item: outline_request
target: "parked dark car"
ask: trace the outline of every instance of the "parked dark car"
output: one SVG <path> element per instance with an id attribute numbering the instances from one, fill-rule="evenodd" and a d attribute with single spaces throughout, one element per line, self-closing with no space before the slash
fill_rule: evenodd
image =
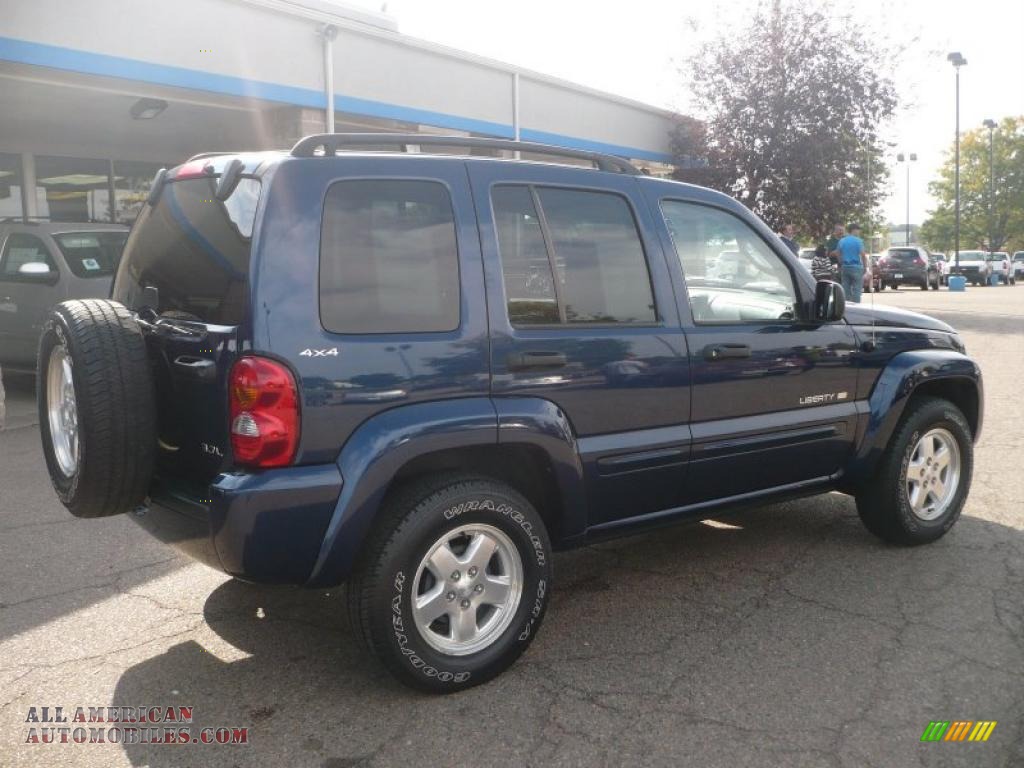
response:
<path id="1" fill-rule="evenodd" d="M 929 253 L 923 248 L 916 246 L 890 247 L 878 261 L 881 285 L 883 289 L 887 286 L 895 289 L 903 285 L 913 285 L 925 290 L 932 288 L 937 290 L 940 286 L 940 270 L 929 257 Z"/>
<path id="2" fill-rule="evenodd" d="M 114 224 L 64 223 L 8 221 L 0 223 L 0 364 L 9 369 L 35 371 L 39 336 L 49 308 L 66 299 L 109 296 L 111 284 L 128 234 L 127 227 Z"/>
<path id="3" fill-rule="evenodd" d="M 704 519 L 721 511 L 837 490 L 854 495 L 865 527 L 885 541 L 906 546 L 934 541 L 955 525 L 967 496 L 983 411 L 981 373 L 952 327 L 931 317 L 890 308 L 846 307 L 840 285 L 813 279 L 771 230 L 738 201 L 708 189 L 644 176 L 618 157 L 502 140 L 337 134 L 306 137 L 289 152 L 202 156 L 159 176 L 129 238 L 110 299 L 62 302 L 49 316 L 39 350 L 39 410 L 44 453 L 57 494 L 73 514 L 87 518 L 124 513 L 159 537 L 240 579 L 327 587 L 346 582 L 352 624 L 376 656 L 403 682 L 428 691 L 449 692 L 484 682 L 508 667 L 536 636 L 552 595 L 552 552 L 679 521 Z M 594 163 L 595 168 L 429 152 L 435 146 L 505 151 Z"/>

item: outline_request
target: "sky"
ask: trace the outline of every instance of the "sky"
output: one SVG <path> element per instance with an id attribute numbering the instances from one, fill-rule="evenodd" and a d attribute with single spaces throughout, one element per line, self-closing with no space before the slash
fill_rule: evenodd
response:
<path id="1" fill-rule="evenodd" d="M 397 19 L 400 32 L 537 71 L 683 113 L 691 112 L 681 70 L 688 52 L 732 25 L 740 25 L 757 0 L 629 0 L 519 0 L 513 5 L 485 0 L 376 0 L 342 0 L 347 5 L 385 11 Z M 1024 115 L 1024 50 L 1019 39 L 1024 26 L 1024 0 L 973 0 L 969 3 L 946 0 L 834 0 L 828 7 L 863 18 L 870 28 L 878 30 L 878 56 L 897 58 L 896 83 L 902 101 L 894 119 L 882 129 L 886 139 L 894 144 L 888 159 L 893 172 L 882 208 L 892 222 L 905 223 L 907 201 L 906 164 L 896 165 L 896 153 L 916 153 L 919 160 L 910 167 L 910 219 L 918 225 L 933 205 L 927 183 L 935 177 L 954 138 L 954 71 L 945 55 L 959 50 L 969 62 L 961 71 L 961 130 L 979 127 L 984 119 Z M 841 56 L 842 39 L 831 43 Z"/>

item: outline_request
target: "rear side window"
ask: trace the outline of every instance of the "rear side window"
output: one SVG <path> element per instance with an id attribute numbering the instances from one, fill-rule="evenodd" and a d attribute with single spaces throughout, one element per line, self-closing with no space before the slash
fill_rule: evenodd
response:
<path id="1" fill-rule="evenodd" d="M 75 275 L 80 278 L 107 277 L 114 274 L 120 261 L 127 238 L 127 232 L 69 232 L 52 235 L 61 251 L 68 266 Z"/>
<path id="2" fill-rule="evenodd" d="M 415 180 L 352 180 L 333 183 L 326 194 L 322 224 L 320 262 L 320 314 L 323 327 L 331 332 L 355 334 L 410 332 L 440 332 L 456 330 L 460 321 L 460 301 L 458 255 L 453 208 L 447 188 L 439 182 Z"/>
<path id="3" fill-rule="evenodd" d="M 632 212 L 626 200 L 617 194 L 574 189 L 502 185 L 493 188 L 492 201 L 507 297 L 509 319 L 514 326 L 562 324 L 648 324 L 658 322 L 645 255 Z"/>
<path id="4" fill-rule="evenodd" d="M 216 177 L 201 177 L 166 183 L 154 208 L 145 205 L 129 237 L 115 283 L 113 297 L 132 307 L 137 307 L 145 287 L 157 288 L 159 314 L 218 324 L 239 325 L 246 315 L 253 224 L 261 183 L 251 178 L 242 178 L 230 198 L 222 202 L 215 198 Z"/>

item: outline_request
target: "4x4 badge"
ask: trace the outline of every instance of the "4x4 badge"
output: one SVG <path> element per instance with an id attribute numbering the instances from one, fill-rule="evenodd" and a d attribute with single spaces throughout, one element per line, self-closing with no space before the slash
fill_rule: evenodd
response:
<path id="1" fill-rule="evenodd" d="M 299 356 L 314 357 L 338 356 L 338 351 L 336 347 L 324 349 L 312 349 L 308 348 L 301 351 Z"/>

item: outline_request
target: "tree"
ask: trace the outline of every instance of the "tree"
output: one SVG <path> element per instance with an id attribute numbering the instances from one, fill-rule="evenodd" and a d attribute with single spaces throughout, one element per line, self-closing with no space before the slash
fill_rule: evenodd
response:
<path id="1" fill-rule="evenodd" d="M 1024 250 L 1024 116 L 1003 118 L 994 134 L 993 150 L 994 192 L 991 223 L 989 217 L 989 131 L 983 127 L 965 133 L 961 139 L 961 164 L 960 175 L 961 215 L 960 238 L 961 249 L 1007 250 L 1008 246 Z M 955 226 L 954 149 L 952 145 L 938 178 L 929 184 L 930 192 L 937 201 L 937 205 L 922 226 L 922 239 L 933 249 L 951 251 L 955 246 Z"/>
<path id="2" fill-rule="evenodd" d="M 896 91 L 877 54 L 877 41 L 853 19 L 830 17 L 822 6 L 775 1 L 760 5 L 742 29 L 732 28 L 699 48 L 688 62 L 690 88 L 701 120 L 681 119 L 672 136 L 678 179 L 709 186 L 734 196 L 776 229 L 791 221 L 804 236 L 823 237 L 836 222 L 878 222 L 872 215 L 887 175 L 878 128 L 896 109 Z"/>

